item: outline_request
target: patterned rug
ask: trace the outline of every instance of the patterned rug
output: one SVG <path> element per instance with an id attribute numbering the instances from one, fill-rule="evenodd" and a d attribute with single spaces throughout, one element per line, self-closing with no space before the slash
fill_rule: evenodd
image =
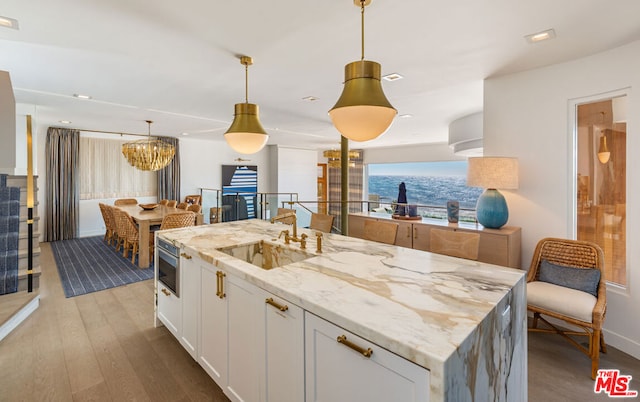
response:
<path id="1" fill-rule="evenodd" d="M 107 245 L 102 236 L 90 237 L 50 242 L 65 295 L 67 298 L 115 287 L 153 278 L 154 274 L 153 263 L 148 269 L 140 269 L 131 263 L 131 259 L 125 259 L 121 253 L 115 251 L 114 247 Z"/>

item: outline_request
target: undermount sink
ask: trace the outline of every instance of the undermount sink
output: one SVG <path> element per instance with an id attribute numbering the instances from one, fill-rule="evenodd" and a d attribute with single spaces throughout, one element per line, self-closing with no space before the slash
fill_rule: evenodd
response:
<path id="1" fill-rule="evenodd" d="M 314 256 L 301 250 L 298 250 L 278 244 L 271 243 L 261 240 L 261 241 L 217 249 L 220 251 L 231 256 L 259 267 L 267 270 L 301 261 Z"/>

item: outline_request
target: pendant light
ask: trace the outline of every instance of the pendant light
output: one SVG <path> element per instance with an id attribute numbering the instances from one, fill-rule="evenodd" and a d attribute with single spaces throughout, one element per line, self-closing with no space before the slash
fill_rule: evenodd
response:
<path id="1" fill-rule="evenodd" d="M 397 113 L 384 94 L 381 84 L 381 67 L 378 62 L 364 60 L 364 12 L 365 6 L 369 5 L 372 0 L 354 0 L 354 4 L 361 7 L 361 60 L 350 63 L 345 66 L 345 79 L 343 92 L 335 105 L 329 112 L 332 122 L 341 135 L 355 141 L 366 141 L 374 139 L 381 135 L 388 129 Z"/>
<path id="2" fill-rule="evenodd" d="M 261 150 L 266 144 L 269 137 L 259 121 L 259 109 L 257 104 L 248 103 L 248 66 L 253 64 L 252 58 L 247 56 L 242 56 L 240 59 L 241 64 L 245 66 L 245 103 L 239 103 L 235 105 L 234 119 L 230 127 L 224 135 L 229 146 L 234 150 L 242 154 L 252 154 Z"/>
<path id="3" fill-rule="evenodd" d="M 152 121 L 147 119 L 148 129 L 148 137 L 141 140 L 125 143 L 122 146 L 122 153 L 125 157 L 131 166 L 144 171 L 156 171 L 162 169 L 172 162 L 175 153 L 175 149 L 173 145 L 159 139 L 152 139 L 150 129 Z"/>
<path id="4" fill-rule="evenodd" d="M 600 163 L 605 164 L 609 161 L 610 157 L 610 152 L 607 146 L 605 130 L 601 130 L 601 136 L 599 142 L 599 146 L 597 154 L 598 159 Z M 602 117 L 602 121 L 603 127 L 605 123 L 604 118 L 605 113 L 601 112 Z"/>

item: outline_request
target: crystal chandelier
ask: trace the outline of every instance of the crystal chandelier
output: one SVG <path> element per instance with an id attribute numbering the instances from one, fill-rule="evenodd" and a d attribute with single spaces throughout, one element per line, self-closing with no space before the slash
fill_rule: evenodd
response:
<path id="1" fill-rule="evenodd" d="M 341 151 L 336 149 L 331 150 L 327 150 L 323 152 L 323 156 L 328 159 L 328 166 L 334 168 L 341 168 Z M 358 158 L 360 155 L 358 151 L 348 151 L 348 156 L 349 160 L 348 163 L 348 167 L 355 167 L 355 162 L 350 159 Z"/>
<path id="2" fill-rule="evenodd" d="M 174 146 L 159 139 L 151 139 L 150 126 L 153 121 L 147 120 L 148 126 L 148 137 L 144 139 L 126 143 L 122 145 L 122 153 L 125 157 L 131 166 L 144 171 L 157 171 L 167 166 L 172 161 L 175 154 L 175 150 Z"/>

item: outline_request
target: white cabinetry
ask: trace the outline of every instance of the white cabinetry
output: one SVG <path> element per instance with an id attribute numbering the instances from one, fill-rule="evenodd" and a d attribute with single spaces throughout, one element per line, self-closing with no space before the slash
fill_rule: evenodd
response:
<path id="1" fill-rule="evenodd" d="M 191 355 L 195 359 L 197 359 L 199 331 L 200 293 L 201 271 L 201 266 L 207 263 L 191 253 L 182 251 L 180 261 L 181 280 L 180 283 L 180 295 L 182 306 L 182 330 L 178 339 L 183 346 Z"/>
<path id="2" fill-rule="evenodd" d="M 216 382 L 221 387 L 226 384 L 227 376 L 227 303 L 220 290 L 223 272 L 210 265 L 201 270 L 200 344 L 198 361 L 205 370 Z"/>
<path id="3" fill-rule="evenodd" d="M 263 360 L 265 368 L 263 398 L 263 402 L 297 402 L 304 401 L 304 310 L 296 306 L 263 290 L 261 301 L 264 326 L 264 356 Z"/>
<path id="4" fill-rule="evenodd" d="M 371 402 L 382 401 L 424 402 L 429 400 L 429 371 L 421 367 L 312 314 L 305 311 L 306 402 L 322 401 L 341 402 L 364 401 Z"/>
<path id="5" fill-rule="evenodd" d="M 180 336 L 182 319 L 182 307 L 181 300 L 165 285 L 161 281 L 157 281 L 157 317 L 169 330 L 177 339 Z"/>
<path id="6" fill-rule="evenodd" d="M 264 371 L 261 359 L 264 355 L 262 344 L 263 325 L 260 320 L 262 295 L 260 289 L 241 279 L 227 274 L 223 270 L 210 266 L 201 268 L 201 310 L 199 362 L 232 401 L 252 402 L 260 400 L 261 375 Z"/>
<path id="7" fill-rule="evenodd" d="M 232 275 L 227 275 L 224 288 L 228 305 L 228 335 L 227 339 L 228 361 L 227 395 L 233 401 L 251 402 L 260 400 L 260 375 L 262 371 L 261 357 L 263 354 L 261 340 L 263 332 L 263 327 L 260 317 L 262 305 L 260 304 L 261 294 L 260 289 Z"/>

